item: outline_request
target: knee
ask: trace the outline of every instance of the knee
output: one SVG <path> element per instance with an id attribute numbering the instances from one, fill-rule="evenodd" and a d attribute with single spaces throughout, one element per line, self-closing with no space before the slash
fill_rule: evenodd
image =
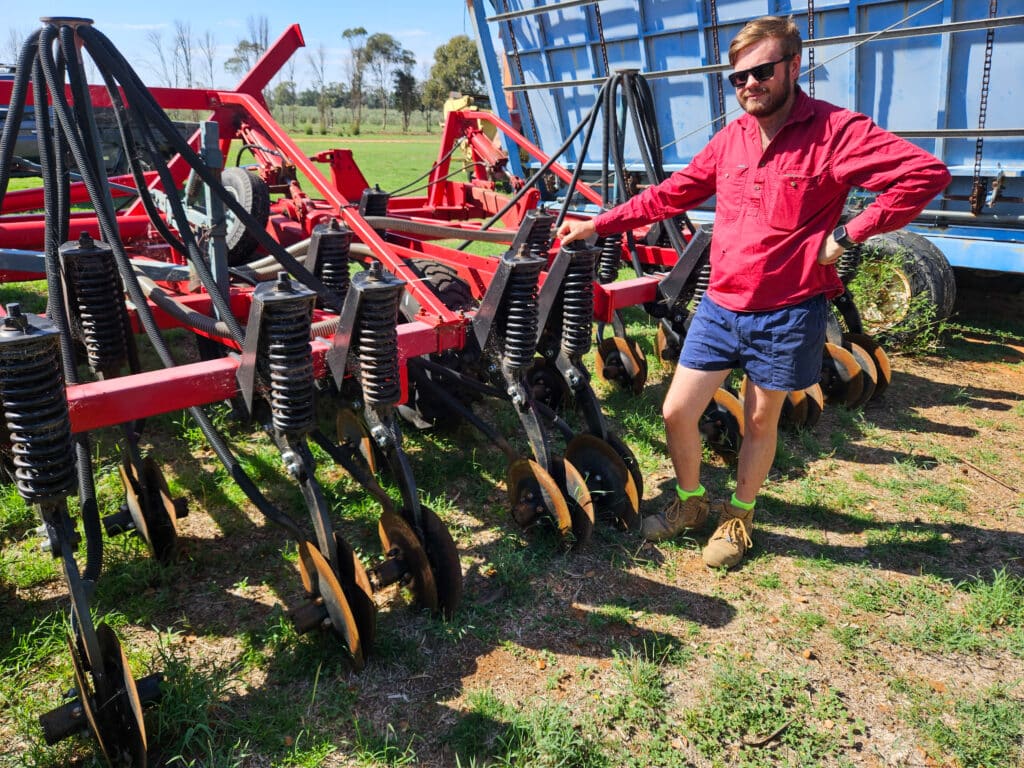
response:
<path id="1" fill-rule="evenodd" d="M 695 412 L 691 404 L 680 398 L 675 398 L 667 397 L 662 405 L 662 416 L 666 424 L 683 428 L 689 425 L 696 427 L 699 419 L 700 413 Z"/>

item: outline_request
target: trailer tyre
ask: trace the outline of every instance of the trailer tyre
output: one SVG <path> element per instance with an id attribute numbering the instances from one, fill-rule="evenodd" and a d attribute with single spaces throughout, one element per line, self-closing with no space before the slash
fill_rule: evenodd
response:
<path id="1" fill-rule="evenodd" d="M 855 301 L 867 332 L 893 342 L 907 341 L 930 325 L 950 317 L 956 297 L 955 277 L 952 268 L 941 251 L 924 237 L 915 233 L 901 230 L 871 237 L 860 248 L 860 263 L 855 284 L 859 284 Z"/>
<path id="2" fill-rule="evenodd" d="M 265 228 L 269 218 L 270 206 L 270 195 L 268 186 L 259 176 L 241 167 L 229 167 L 224 169 L 221 175 L 221 183 L 230 194 L 254 217 L 261 228 Z M 258 245 L 257 237 L 230 210 L 226 212 L 227 230 L 225 239 L 228 255 L 228 262 L 231 267 L 246 263 L 255 252 Z"/>

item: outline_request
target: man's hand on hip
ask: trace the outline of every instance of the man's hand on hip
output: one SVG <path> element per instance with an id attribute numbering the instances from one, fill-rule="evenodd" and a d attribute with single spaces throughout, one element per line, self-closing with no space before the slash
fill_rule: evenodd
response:
<path id="1" fill-rule="evenodd" d="M 817 262 L 822 265 L 830 265 L 836 263 L 843 254 L 845 249 L 834 240 L 833 236 L 830 233 L 823 244 L 818 256 Z"/>

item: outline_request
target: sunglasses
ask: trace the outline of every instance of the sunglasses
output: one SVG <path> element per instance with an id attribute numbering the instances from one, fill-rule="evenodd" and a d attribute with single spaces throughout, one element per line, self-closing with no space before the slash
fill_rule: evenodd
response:
<path id="1" fill-rule="evenodd" d="M 742 88 L 745 84 L 751 74 L 758 82 L 762 82 L 772 78 L 777 64 L 792 59 L 793 55 L 788 55 L 776 61 L 764 63 L 745 70 L 740 70 L 729 74 L 727 78 L 731 85 L 736 88 Z"/>

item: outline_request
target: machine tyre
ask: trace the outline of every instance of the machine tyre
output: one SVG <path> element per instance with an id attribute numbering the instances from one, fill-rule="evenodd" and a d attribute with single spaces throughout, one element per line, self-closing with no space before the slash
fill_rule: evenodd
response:
<path id="1" fill-rule="evenodd" d="M 269 218 L 270 208 L 270 195 L 268 186 L 259 176 L 241 167 L 229 167 L 224 169 L 221 175 L 221 182 L 224 187 L 257 221 L 261 227 L 265 227 Z M 254 253 L 258 245 L 257 237 L 247 229 L 244 223 L 227 210 L 227 232 L 225 238 L 229 266 L 235 266 L 246 263 Z"/>

